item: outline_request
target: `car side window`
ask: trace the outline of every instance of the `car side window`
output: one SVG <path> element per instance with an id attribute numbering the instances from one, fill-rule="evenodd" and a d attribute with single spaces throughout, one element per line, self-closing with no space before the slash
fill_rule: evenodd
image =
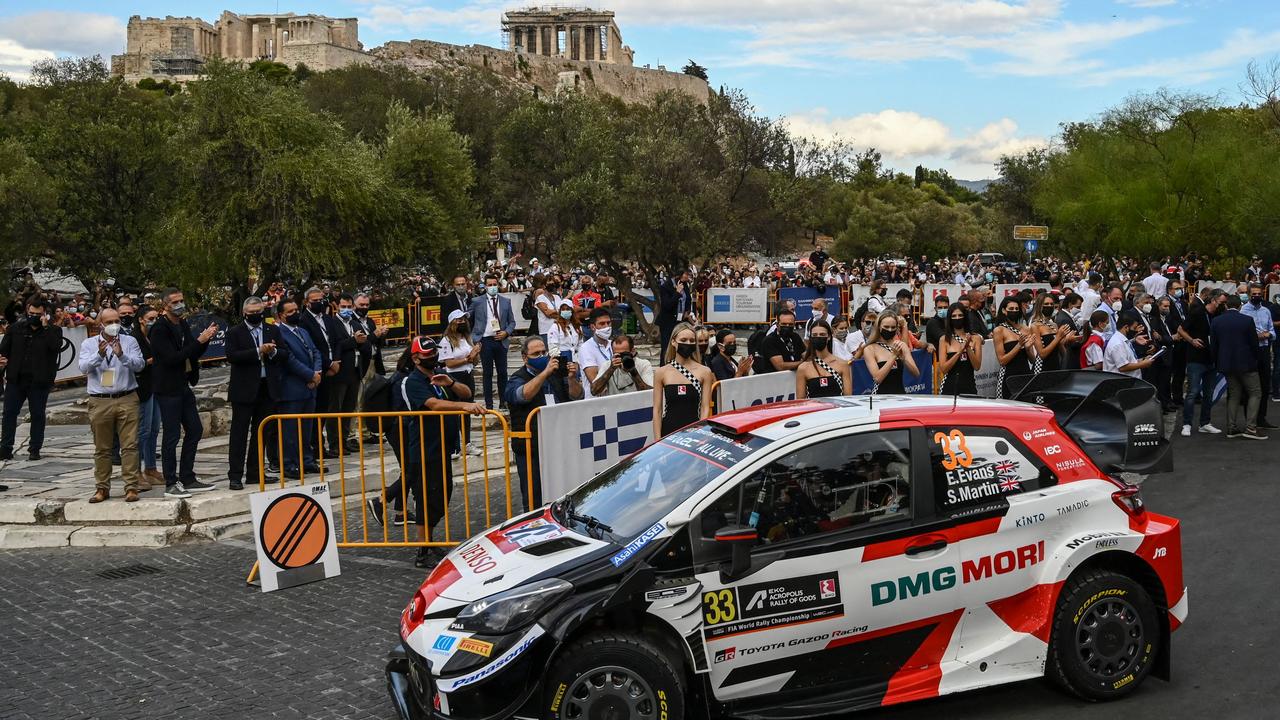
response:
<path id="1" fill-rule="evenodd" d="M 718 528 L 732 523 L 757 527 L 761 545 L 766 545 L 911 517 L 911 490 L 910 433 L 904 429 L 854 434 L 815 443 L 778 458 L 721 496 L 702 515 L 702 537 L 711 537 Z"/>
<path id="2" fill-rule="evenodd" d="M 936 509 L 941 514 L 949 514 L 983 505 L 1003 497 L 1056 484 L 1056 477 L 1043 462 L 1008 430 L 994 427 L 937 427 L 926 428 L 926 437 L 929 441 L 930 465 L 936 500 Z"/>

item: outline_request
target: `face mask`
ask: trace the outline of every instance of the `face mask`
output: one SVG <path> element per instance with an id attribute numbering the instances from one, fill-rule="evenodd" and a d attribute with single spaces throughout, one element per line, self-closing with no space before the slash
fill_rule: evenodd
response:
<path id="1" fill-rule="evenodd" d="M 869 322 L 863 323 L 863 328 L 864 334 L 869 334 L 873 327 L 873 323 Z"/>
<path id="2" fill-rule="evenodd" d="M 795 325 L 778 325 L 778 333 L 789 334 L 794 333 Z"/>
<path id="3" fill-rule="evenodd" d="M 839 330 L 834 334 L 838 340 L 843 341 L 847 339 L 849 332 L 848 330 Z"/>
<path id="4" fill-rule="evenodd" d="M 594 333 L 595 337 L 601 341 L 607 341 L 611 339 L 612 335 L 612 328 L 607 327 L 605 328 L 596 329 Z"/>
<path id="5" fill-rule="evenodd" d="M 341 318 L 348 321 L 354 318 L 355 316 L 354 310 L 351 308 L 341 308 L 338 313 Z"/>
<path id="6" fill-rule="evenodd" d="M 1011 309 L 1006 312 L 1006 317 L 1012 322 L 1017 322 L 1021 320 L 1023 315 L 1022 311 L 1019 309 Z"/>
<path id="7" fill-rule="evenodd" d="M 573 316 L 573 310 L 560 310 L 560 317 L 567 320 L 571 319 Z"/>
<path id="8" fill-rule="evenodd" d="M 468 323 L 464 321 L 456 324 L 454 329 L 460 334 L 465 334 L 469 329 Z"/>
<path id="9" fill-rule="evenodd" d="M 1150 303 L 1146 303 L 1139 307 L 1141 312 L 1145 314 L 1149 314 L 1152 310 L 1152 306 Z"/>
<path id="10" fill-rule="evenodd" d="M 498 295 L 499 288 L 495 285 L 491 285 L 486 287 L 486 292 L 488 296 L 492 297 Z"/>
<path id="11" fill-rule="evenodd" d="M 677 343 L 676 348 L 677 353 L 681 358 L 688 359 L 694 355 L 697 346 L 693 343 Z"/>
<path id="12" fill-rule="evenodd" d="M 945 317 L 947 312 L 947 308 L 940 308 L 936 310 L 936 317 L 941 318 Z"/>
<path id="13" fill-rule="evenodd" d="M 698 346 L 699 353 L 705 356 L 708 353 L 709 345 L 705 343 L 699 343 Z"/>
<path id="14" fill-rule="evenodd" d="M 430 373 L 434 372 L 438 365 L 437 361 L 435 359 L 425 358 L 414 358 L 414 364 L 425 372 Z"/>
<path id="15" fill-rule="evenodd" d="M 319 315 L 323 313 L 327 306 L 327 302 L 322 300 L 317 300 L 309 303 L 309 308 L 313 314 Z"/>
<path id="16" fill-rule="evenodd" d="M 736 352 L 737 347 L 735 343 L 731 343 L 722 346 L 722 354 L 729 356 L 733 356 Z"/>
<path id="17" fill-rule="evenodd" d="M 121 328 L 120 323 L 111 323 L 103 326 L 103 334 L 109 337 L 116 337 L 120 334 Z"/>
<path id="18" fill-rule="evenodd" d="M 362 319 L 366 317 L 368 313 L 368 308 L 355 308 L 355 314 Z"/>
<path id="19" fill-rule="evenodd" d="M 455 291 L 460 294 L 461 294 L 466 292 L 467 286 L 465 285 L 455 285 Z"/>
<path id="20" fill-rule="evenodd" d="M 966 319 L 964 318 L 951 318 L 950 324 L 953 329 L 962 329 L 967 326 Z"/>
<path id="21" fill-rule="evenodd" d="M 27 315 L 27 320 L 30 326 L 35 327 L 40 327 L 42 323 L 42 315 Z"/>
<path id="22" fill-rule="evenodd" d="M 527 363 L 529 367 L 539 373 L 544 372 L 550 362 L 550 356 L 544 355 L 544 356 L 533 358 L 528 358 Z"/>
<path id="23" fill-rule="evenodd" d="M 1261 305 L 1262 301 L 1262 297 L 1251 297 L 1249 302 L 1256 307 Z"/>
<path id="24" fill-rule="evenodd" d="M 252 326 L 258 326 L 263 320 L 263 314 L 259 313 L 254 313 L 252 314 L 248 314 L 244 316 L 247 323 Z"/>
<path id="25" fill-rule="evenodd" d="M 1176 289 L 1173 293 L 1173 297 L 1181 299 L 1184 295 L 1184 291 L 1181 289 Z"/>
<path id="26" fill-rule="evenodd" d="M 145 323 L 145 327 L 148 332 L 153 328 L 155 324 L 155 320 L 150 321 Z"/>
<path id="27" fill-rule="evenodd" d="M 135 317 L 131 315 L 121 315 L 119 318 L 119 323 L 125 328 L 129 328 L 133 326 L 135 319 Z"/>
<path id="28" fill-rule="evenodd" d="M 810 340 L 811 349 L 815 352 L 823 352 L 828 350 L 830 338 L 826 337 L 822 337 L 812 337 Z"/>
<path id="29" fill-rule="evenodd" d="M 294 325 L 298 324 L 299 320 L 299 313 L 296 311 L 283 317 L 283 321 L 287 324 Z"/>
<path id="30" fill-rule="evenodd" d="M 1167 309 L 1162 308 L 1160 311 L 1161 316 L 1163 317 L 1167 317 L 1170 313 L 1171 312 Z"/>
<path id="31" fill-rule="evenodd" d="M 92 319 L 96 319 L 98 313 L 95 311 L 89 313 L 89 317 Z"/>
<path id="32" fill-rule="evenodd" d="M 1120 312 L 1123 307 L 1123 303 L 1120 301 L 1115 301 L 1110 304 L 1111 309 L 1116 312 Z"/>
<path id="33" fill-rule="evenodd" d="M 170 312 L 175 316 L 179 318 L 183 317 L 186 313 L 187 309 L 184 303 L 177 303 L 170 308 Z"/>

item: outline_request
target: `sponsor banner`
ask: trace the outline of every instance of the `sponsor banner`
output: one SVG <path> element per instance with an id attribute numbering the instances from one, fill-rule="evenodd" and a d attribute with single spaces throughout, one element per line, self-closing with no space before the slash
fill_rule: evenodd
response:
<path id="1" fill-rule="evenodd" d="M 933 355 L 926 350 L 921 349 L 912 351 L 912 357 L 922 375 L 914 376 L 904 369 L 903 376 L 904 391 L 908 394 L 933 394 Z M 854 386 L 853 394 L 870 394 L 874 386 L 870 372 L 865 362 L 861 361 L 854 361 L 851 366 Z"/>
<path id="2" fill-rule="evenodd" d="M 384 339 L 397 339 L 407 337 L 409 333 L 407 324 L 409 315 L 409 311 L 405 308 L 370 309 L 368 317 L 379 328 L 388 328 Z"/>
<path id="3" fill-rule="evenodd" d="M 58 370 L 55 376 L 55 382 L 77 379 L 85 377 L 78 367 L 78 355 L 81 345 L 89 336 L 87 328 L 82 326 L 61 329 L 63 340 L 58 363 Z"/>
<path id="4" fill-rule="evenodd" d="M 1042 290 L 1050 290 L 1050 285 L 1046 283 L 1021 283 L 1019 284 L 996 284 L 993 297 L 996 305 L 998 307 L 999 300 L 1005 297 L 1016 294 L 1024 290 L 1029 290 L 1033 295 Z"/>
<path id="5" fill-rule="evenodd" d="M 796 312 L 797 322 L 803 323 L 812 318 L 812 301 L 820 296 L 817 291 L 806 287 L 799 288 L 783 288 L 778 290 L 779 307 L 783 301 L 790 299 L 796 301 Z M 838 286 L 826 286 L 825 291 L 822 296 L 826 298 L 828 305 L 828 312 L 835 315 L 840 306 L 840 291 Z"/>
<path id="6" fill-rule="evenodd" d="M 1239 282 L 1232 282 L 1205 280 L 1200 280 L 1196 286 L 1196 292 L 1198 293 L 1204 290 L 1205 288 L 1218 289 L 1233 295 L 1239 292 Z"/>
<path id="7" fill-rule="evenodd" d="M 437 688 L 442 692 L 449 693 L 461 688 L 481 681 L 494 675 L 530 648 L 545 631 L 535 623 L 513 647 L 504 653 L 496 660 L 475 671 L 456 678 L 444 679 L 437 680 Z"/>
<path id="8" fill-rule="evenodd" d="M 850 285 L 849 290 L 849 304 L 847 312 L 851 318 L 856 311 L 865 303 L 870 296 L 870 285 Z M 884 286 L 886 290 L 884 298 L 887 306 L 896 302 L 896 295 L 899 290 L 912 288 L 909 283 L 888 283 Z M 913 295 L 913 303 L 915 302 Z"/>
<path id="9" fill-rule="evenodd" d="M 945 295 L 951 303 L 957 302 L 965 292 L 965 288 L 963 285 L 949 284 L 926 284 L 924 287 L 924 307 L 927 310 L 933 307 L 934 299 L 940 295 Z"/>
<path id="10" fill-rule="evenodd" d="M 718 393 L 714 401 L 716 413 L 759 405 L 795 399 L 796 380 L 794 371 L 783 371 L 726 380 L 718 383 Z"/>
<path id="11" fill-rule="evenodd" d="M 634 392 L 547 406 L 537 413 L 540 473 L 544 499 L 551 500 L 559 497 L 650 443 L 652 432 L 653 397 L 651 392 Z"/>
<path id="12" fill-rule="evenodd" d="M 806 620 L 835 615 L 843 612 L 838 577 L 835 571 L 814 575 L 786 578 L 704 592 L 702 597 L 704 634 L 709 639 L 760 629 L 777 627 L 801 621 L 796 618 L 803 613 Z"/>
<path id="13" fill-rule="evenodd" d="M 217 325 L 218 331 L 208 345 L 200 359 L 202 362 L 225 359 L 226 355 L 225 344 L 225 334 L 230 326 L 226 320 L 209 313 L 195 313 L 187 320 L 193 335 L 198 335 L 208 327 L 210 323 Z"/>
<path id="14" fill-rule="evenodd" d="M 639 310 L 647 322 L 651 323 L 655 322 L 655 315 L 651 305 L 632 303 L 628 303 L 633 313 Z M 647 299 L 652 302 L 654 298 L 654 292 L 646 288 L 634 288 L 633 292 L 637 295 Z M 624 298 L 623 302 L 627 302 Z"/>
<path id="15" fill-rule="evenodd" d="M 442 309 L 445 296 L 426 296 L 421 299 L 417 307 L 418 311 L 418 325 L 417 334 L 422 335 L 441 335 L 447 323 L 446 319 L 443 315 Z"/>
<path id="16" fill-rule="evenodd" d="M 499 294 L 510 302 L 515 321 L 516 331 L 521 333 L 529 328 L 532 322 L 531 320 L 524 318 L 521 312 L 527 293 L 523 292 L 508 292 Z"/>
<path id="17" fill-rule="evenodd" d="M 763 323 L 768 321 L 768 296 L 769 292 L 767 288 L 727 288 L 711 287 L 706 292 L 705 322 L 714 324 L 729 323 Z"/>

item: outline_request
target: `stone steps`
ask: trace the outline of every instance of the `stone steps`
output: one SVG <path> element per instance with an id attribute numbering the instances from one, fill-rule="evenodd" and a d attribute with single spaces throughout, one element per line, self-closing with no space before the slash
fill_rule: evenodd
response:
<path id="1" fill-rule="evenodd" d="M 112 497 L 106 502 L 90 504 L 87 497 L 66 500 L 67 488 L 42 484 L 38 493 L 22 496 L 0 495 L 0 549 L 63 547 L 102 547 L 107 546 L 162 547 L 186 541 L 210 541 L 252 534 L 249 498 L 256 488 L 239 491 L 220 489 L 183 499 L 164 498 L 159 487 L 143 493 L 140 502 L 124 503 L 123 490 L 117 479 Z M 359 502 L 361 479 L 358 465 L 350 455 L 345 459 L 345 472 L 339 477 L 337 463 L 331 459 L 324 477 L 333 498 L 348 497 L 347 505 Z M 375 455 L 366 457 L 365 486 L 370 498 L 378 491 L 379 464 Z M 491 483 L 503 481 L 502 460 L 500 448 L 488 448 Z M 483 482 L 483 458 L 469 455 L 467 480 L 478 485 Z M 386 484 L 391 485 L 400 475 L 395 459 L 388 457 Z M 462 484 L 461 463 L 455 462 L 455 488 Z M 308 475 L 307 482 L 318 482 L 320 475 Z M 280 485 L 268 483 L 268 491 Z M 335 513 L 342 512 L 336 502 Z"/>

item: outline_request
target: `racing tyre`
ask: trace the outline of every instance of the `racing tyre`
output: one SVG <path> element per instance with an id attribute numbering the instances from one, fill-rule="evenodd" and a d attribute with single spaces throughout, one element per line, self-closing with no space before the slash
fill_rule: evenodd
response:
<path id="1" fill-rule="evenodd" d="M 566 646 L 553 661 L 547 679 L 542 716 L 551 720 L 592 720 L 603 718 L 642 720 L 683 720 L 685 695 L 683 677 L 665 651 L 650 639 L 640 635 L 607 632 L 586 636 Z"/>
<path id="2" fill-rule="evenodd" d="M 1047 675 L 1065 691 L 1090 701 L 1112 700 L 1126 695 L 1139 685 L 1149 672 L 1160 650 L 1161 632 L 1155 605 L 1146 590 L 1132 578 L 1110 571 L 1098 570 L 1083 573 L 1070 579 L 1064 587 L 1056 608 L 1046 670 Z"/>

